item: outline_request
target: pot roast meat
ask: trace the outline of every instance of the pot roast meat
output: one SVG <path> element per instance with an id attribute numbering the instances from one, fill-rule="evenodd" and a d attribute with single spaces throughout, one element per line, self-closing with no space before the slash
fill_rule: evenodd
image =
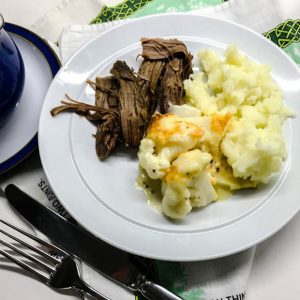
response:
<path id="1" fill-rule="evenodd" d="M 74 112 L 85 117 L 86 118 L 91 121 L 97 122 L 102 120 L 103 117 L 108 114 L 116 114 L 116 113 L 113 109 L 99 107 L 95 105 L 91 105 L 86 103 L 77 101 L 71 98 L 67 95 L 64 96 L 70 101 L 62 100 L 60 105 L 52 109 L 50 112 L 52 116 L 55 116 L 60 113 L 66 111 Z"/>
<path id="2" fill-rule="evenodd" d="M 54 116 L 64 111 L 69 111 L 74 112 L 83 116 L 94 123 L 97 129 L 95 136 L 96 153 L 101 160 L 105 159 L 113 150 L 119 141 L 130 147 L 138 147 L 142 139 L 153 114 L 158 110 L 162 113 L 168 112 L 169 103 L 180 105 L 183 104 L 183 98 L 184 94 L 183 81 L 188 78 L 192 71 L 192 56 L 187 49 L 184 43 L 176 39 L 148 38 L 141 38 L 143 60 L 137 74 L 123 61 L 116 61 L 110 71 L 111 75 L 106 77 L 96 77 L 96 81 L 86 80 L 95 91 L 95 104 L 91 105 L 72 99 L 66 95 L 68 101 L 61 101 L 61 105 L 52 109 L 50 113 Z"/>
<path id="3" fill-rule="evenodd" d="M 148 106 L 148 111 L 151 117 L 155 111 L 157 107 L 158 103 L 158 99 L 157 88 L 158 84 L 161 79 L 161 76 L 166 62 L 158 60 L 156 61 L 143 60 L 140 66 L 138 73 L 139 79 L 139 83 L 141 90 L 141 92 L 147 100 Z"/>
<path id="4" fill-rule="evenodd" d="M 142 52 L 141 56 L 146 60 L 169 60 L 175 57 L 183 60 L 183 78 L 187 79 L 192 72 L 192 62 L 193 56 L 188 50 L 184 43 L 176 39 L 151 38 L 141 38 Z"/>
<path id="5" fill-rule="evenodd" d="M 159 108 L 161 113 L 166 113 L 168 110 L 169 103 L 180 105 L 183 103 L 184 90 L 183 81 L 188 78 L 192 71 L 192 56 L 189 52 L 184 43 L 176 39 L 148 38 L 142 38 L 141 41 L 143 49 L 141 54 L 144 59 L 144 62 L 149 62 L 153 64 L 159 61 L 164 63 L 164 69 L 160 72 L 160 76 L 155 78 L 161 79 L 157 83 L 155 87 L 157 91 Z"/>
<path id="6" fill-rule="evenodd" d="M 139 85 L 139 79 L 124 61 L 116 61 L 110 71 L 113 76 L 119 80 L 119 107 L 123 137 L 126 146 L 130 146 L 135 147 L 139 146 L 140 141 L 143 137 L 146 127 L 149 121 L 148 105 L 146 97 L 142 94 L 141 89 Z"/>
<path id="7" fill-rule="evenodd" d="M 95 86 L 95 105 L 100 107 L 109 108 L 118 111 L 119 102 L 118 95 L 119 88 L 118 81 L 112 76 L 109 76 L 105 77 L 96 77 Z"/>
<path id="8" fill-rule="evenodd" d="M 182 77 L 183 79 L 183 70 L 182 66 L 183 60 L 175 58 L 168 62 L 165 67 L 165 71 L 161 82 L 159 95 L 159 99 L 158 99 L 160 111 L 161 113 L 165 113 L 168 111 L 169 103 L 176 105 L 183 105 L 184 88 L 183 83 Z"/>
<path id="9" fill-rule="evenodd" d="M 109 156 L 109 155 L 114 149 L 118 141 L 121 130 L 120 126 L 119 115 L 117 114 L 106 114 L 97 125 L 97 129 L 95 137 L 96 141 L 95 145 L 97 156 L 101 159 L 99 160 L 103 160 Z"/>
<path id="10" fill-rule="evenodd" d="M 109 154 L 114 150 L 118 140 L 120 139 L 122 135 L 120 121 L 120 117 L 118 109 L 119 105 L 119 100 L 118 96 L 119 86 L 118 82 L 113 76 L 106 77 L 96 77 L 95 86 L 95 106 L 110 109 L 114 111 L 114 114 L 107 114 L 99 121 L 97 125 L 97 129 L 95 137 L 96 140 L 95 145 L 97 156 L 102 160 L 108 157 Z"/>
<path id="11" fill-rule="evenodd" d="M 101 160 L 105 159 L 112 151 L 115 147 L 119 135 L 121 131 L 120 128 L 120 119 L 118 111 L 105 107 L 101 107 L 94 105 L 92 105 L 77 101 L 71 98 L 67 95 L 65 95 L 69 101 L 62 100 L 61 103 L 63 104 L 51 110 L 51 115 L 54 116 L 64 111 L 71 111 L 83 116 L 97 125 L 96 140 L 96 152 L 98 156 Z"/>
<path id="12" fill-rule="evenodd" d="M 177 56 L 177 54 L 182 55 L 182 58 L 191 56 L 191 55 L 188 51 L 184 43 L 176 39 L 151 38 L 144 38 L 144 37 L 140 39 L 142 46 L 142 54 L 141 54 L 144 59 L 157 60 L 165 59 L 170 57 Z"/>

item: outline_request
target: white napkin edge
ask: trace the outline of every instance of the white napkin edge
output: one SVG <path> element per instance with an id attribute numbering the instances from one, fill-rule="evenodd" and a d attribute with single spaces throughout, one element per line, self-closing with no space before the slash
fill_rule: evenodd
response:
<path id="1" fill-rule="evenodd" d="M 253 30 L 258 33 L 263 33 L 279 24 L 283 20 L 279 13 L 279 5 L 270 5 L 269 0 L 257 0 L 257 5 L 250 5 L 244 0 L 231 0 L 215 6 L 214 6 L 187 12 L 179 12 L 176 14 L 188 14 L 209 16 L 225 20 L 245 26 Z M 88 42 L 97 36 L 114 27 L 138 19 L 133 16 L 131 18 L 102 23 L 87 25 L 83 25 L 77 24 L 64 27 L 59 38 L 60 56 L 63 64 L 83 46 Z M 260 15 L 260 17 L 256 18 L 256 22 L 253 22 L 253 14 Z M 275 0 L 278 4 L 280 0 Z"/>

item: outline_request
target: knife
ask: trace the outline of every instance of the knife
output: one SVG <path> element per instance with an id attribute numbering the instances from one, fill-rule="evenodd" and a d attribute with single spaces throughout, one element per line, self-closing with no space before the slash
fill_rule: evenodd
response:
<path id="1" fill-rule="evenodd" d="M 62 248 L 85 262 L 102 273 L 105 276 L 111 279 L 134 293 L 142 295 L 147 299 L 156 300 L 177 300 L 182 299 L 148 278 L 146 274 L 137 265 L 133 263 L 130 254 L 114 247 L 97 238 L 85 230 L 71 223 L 55 212 L 44 206 L 14 185 L 10 183 L 5 189 L 5 194 L 9 202 L 15 209 L 22 216 L 35 227 L 56 243 Z"/>

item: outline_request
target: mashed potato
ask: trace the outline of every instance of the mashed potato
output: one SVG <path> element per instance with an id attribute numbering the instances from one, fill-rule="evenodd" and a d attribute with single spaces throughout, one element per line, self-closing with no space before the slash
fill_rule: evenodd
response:
<path id="1" fill-rule="evenodd" d="M 232 113 L 231 123 L 221 143 L 221 149 L 233 171 L 234 176 L 253 181 L 267 183 L 273 173 L 280 171 L 282 162 L 286 155 L 286 148 L 282 131 L 282 124 L 287 117 L 293 116 L 293 112 L 284 105 L 282 92 L 278 85 L 271 79 L 269 66 L 257 64 L 239 52 L 236 47 L 230 46 L 225 53 L 224 59 L 212 50 L 204 50 L 199 53 L 199 59 L 203 67 L 203 72 L 193 75 L 185 83 L 185 89 L 187 96 L 187 103 L 199 108 L 203 115 L 210 115 L 216 111 L 223 113 Z M 208 92 L 209 96 L 203 102 L 202 94 Z M 202 79 L 206 77 L 206 82 Z"/>
<path id="2" fill-rule="evenodd" d="M 221 191 L 226 190 L 230 191 L 243 188 L 255 187 L 260 183 L 267 183 L 272 175 L 280 170 L 286 154 L 286 148 L 282 131 L 282 125 L 285 119 L 293 115 L 292 111 L 284 105 L 282 92 L 272 79 L 270 75 L 270 68 L 265 65 L 255 63 L 239 52 L 235 46 L 229 46 L 225 53 L 224 57 L 211 50 L 199 51 L 199 59 L 202 70 L 192 75 L 184 83 L 186 95 L 186 104 L 181 106 L 171 106 L 170 113 L 163 115 L 155 115 L 148 129 L 146 137 L 141 141 L 140 148 L 138 155 L 140 166 L 150 179 L 161 181 L 162 211 L 166 216 L 173 218 L 183 218 L 195 207 L 205 206 L 221 197 Z"/>

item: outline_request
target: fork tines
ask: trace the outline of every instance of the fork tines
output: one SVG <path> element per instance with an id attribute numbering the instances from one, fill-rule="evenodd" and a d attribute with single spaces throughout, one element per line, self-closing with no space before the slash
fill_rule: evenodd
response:
<path id="1" fill-rule="evenodd" d="M 0 243 L 11 249 L 12 254 L 7 251 L 0 249 L 0 254 L 1 254 L 21 267 L 33 273 L 41 280 L 46 283 L 47 283 L 50 277 L 46 275 L 41 271 L 54 272 L 55 270 L 55 265 L 60 264 L 61 260 L 51 255 L 38 247 L 34 246 L 10 233 L 6 230 L 0 228 L 0 233 L 19 243 L 18 246 L 10 242 L 5 241 L 4 239 L 0 238 Z M 26 231 L 15 226 L 5 221 L 0 220 L 1 223 L 5 225 L 11 229 L 20 233 L 44 246 L 57 253 L 57 252 L 63 256 L 69 256 L 66 252 L 55 246 Z M 16 253 L 26 258 L 40 268 L 41 270 L 39 270 L 28 263 L 16 257 Z M 33 255 L 34 254 L 40 255 L 41 257 L 40 259 Z M 33 253 L 27 253 L 29 248 Z M 43 258 L 45 261 L 44 262 L 41 258 Z M 21 244 L 24 247 L 20 247 Z M 27 251 L 25 250 L 27 247 Z"/>
<path id="2" fill-rule="evenodd" d="M 7 251 L 0 249 L 0 254 L 1 254 L 22 268 L 33 274 L 43 282 L 49 286 L 56 289 L 71 289 L 77 293 L 89 294 L 91 296 L 96 299 L 109 300 L 106 296 L 96 290 L 88 284 L 80 277 L 80 273 L 78 269 L 77 264 L 73 257 L 63 250 L 56 246 L 28 232 L 0 219 L 0 223 L 6 226 L 4 230 L 0 228 L 0 232 L 5 236 L 0 239 L 0 243 L 10 249 Z M 49 253 L 38 247 L 33 245 L 35 241 L 41 246 L 46 247 Z M 8 239 L 13 241 L 8 242 L 4 239 Z M 48 254 L 53 252 L 56 256 Z"/>

